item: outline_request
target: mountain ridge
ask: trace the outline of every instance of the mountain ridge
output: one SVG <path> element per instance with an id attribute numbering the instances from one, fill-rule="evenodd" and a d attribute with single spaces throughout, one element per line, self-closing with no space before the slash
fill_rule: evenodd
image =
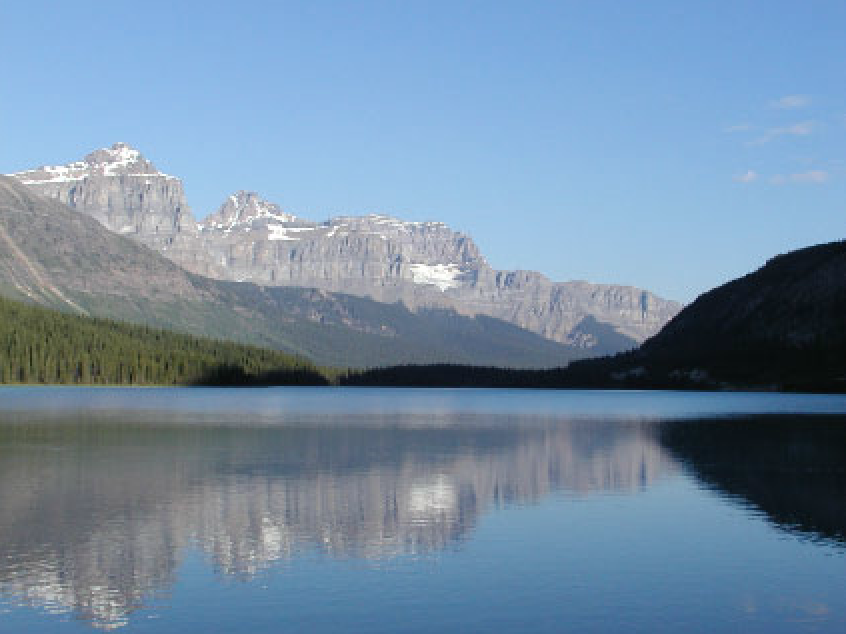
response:
<path id="1" fill-rule="evenodd" d="M 41 197 L 15 179 L 0 176 L 0 238 L 8 248 L 0 249 L 0 294 L 58 309 L 279 349 L 306 357 L 320 364 L 361 367 L 406 362 L 456 361 L 522 367 L 560 365 L 584 354 L 578 349 L 552 342 L 502 321 L 490 318 L 467 318 L 447 309 L 430 309 L 413 314 L 400 304 L 383 304 L 364 298 L 306 288 L 264 286 L 211 279 L 187 272 L 150 247 L 108 230 L 96 219 L 72 209 L 54 199 Z"/>
<path id="2" fill-rule="evenodd" d="M 518 370 L 479 366 L 410 364 L 351 373 L 341 379 L 342 384 L 381 386 L 573 388 L 630 389 L 760 390 L 846 393 L 846 240 L 804 248 L 772 258 L 757 270 L 702 294 L 665 326 L 663 330 L 636 349 L 607 357 L 577 360 L 562 368 Z"/>
<path id="3" fill-rule="evenodd" d="M 64 166 L 25 171 L 12 175 L 40 194 L 61 200 L 76 210 L 92 215 L 108 228 L 144 243 L 191 272 L 220 280 L 249 281 L 260 285 L 310 287 L 365 297 L 386 303 L 401 302 L 412 311 L 447 308 L 469 317 L 484 315 L 504 320 L 546 338 L 600 354 L 609 347 L 595 336 L 587 337 L 577 327 L 589 316 L 631 340 L 630 347 L 658 331 L 681 306 L 635 287 L 581 282 L 554 282 L 534 271 L 499 271 L 492 269 L 469 235 L 457 232 L 440 222 L 407 221 L 384 215 L 338 216 L 319 222 L 298 217 L 252 192 L 238 191 L 201 222 L 194 221 L 180 179 L 161 173 L 136 150 L 123 143 L 88 154 L 85 160 Z"/>

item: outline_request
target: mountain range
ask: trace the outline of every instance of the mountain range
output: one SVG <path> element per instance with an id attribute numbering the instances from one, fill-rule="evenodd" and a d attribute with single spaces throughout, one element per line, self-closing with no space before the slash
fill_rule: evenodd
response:
<path id="1" fill-rule="evenodd" d="M 218 210 L 197 223 L 187 203 L 181 179 L 161 172 L 137 150 L 122 142 L 66 165 L 41 167 L 11 175 L 32 191 L 96 219 L 104 227 L 158 252 L 187 273 L 218 281 L 251 282 L 269 294 L 306 288 L 336 296 L 364 298 L 405 310 L 414 315 L 494 318 L 566 347 L 557 365 L 571 358 L 600 355 L 630 349 L 657 332 L 682 307 L 678 304 L 633 287 L 578 282 L 555 282 L 533 271 L 497 271 L 490 266 L 471 238 L 439 222 L 413 222 L 382 215 L 340 216 L 319 222 L 299 217 L 251 192 L 240 191 L 227 198 Z M 479 358 L 471 355 L 474 363 L 490 361 Z M 448 355 L 443 360 L 455 361 L 457 357 Z"/>
<path id="2" fill-rule="evenodd" d="M 294 353 L 325 365 L 362 367 L 398 363 L 423 363 L 449 360 L 517 367 L 556 366 L 587 354 L 584 349 L 555 342 L 501 320 L 482 316 L 471 318 L 443 308 L 427 308 L 413 312 L 400 303 L 386 304 L 362 297 L 298 287 L 261 286 L 250 283 L 217 280 L 190 273 L 146 245 L 106 229 L 101 222 L 54 199 L 41 196 L 13 178 L 0 176 L 0 295 L 84 315 L 106 317 L 220 339 L 249 343 Z"/>

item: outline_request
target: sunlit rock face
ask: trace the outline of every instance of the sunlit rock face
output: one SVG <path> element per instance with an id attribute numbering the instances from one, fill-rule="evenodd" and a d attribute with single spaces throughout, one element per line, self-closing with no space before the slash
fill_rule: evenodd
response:
<path id="1" fill-rule="evenodd" d="M 647 430 L 634 426 L 614 429 L 603 424 L 547 426 L 481 425 L 471 429 L 399 428 L 255 428 L 161 427 L 83 423 L 79 425 L 20 425 L 2 431 L 0 450 L 0 594 L 54 611 L 72 611 L 102 628 L 121 627 L 145 601 L 168 589 L 184 554 L 198 547 L 221 574 L 247 580 L 263 569 L 307 551 L 338 558 L 383 559 L 411 554 L 422 555 L 458 545 L 470 536 L 480 514 L 502 505 L 531 503 L 554 490 L 583 495 L 604 491 L 640 491 L 673 467 Z"/>
<path id="2" fill-rule="evenodd" d="M 56 199 L 69 206 L 92 216 L 113 232 L 131 237 L 152 248 L 167 254 L 171 259 L 192 271 L 209 273 L 214 272 L 197 236 L 196 222 L 186 202 L 182 181 L 178 178 L 161 172 L 137 150 L 124 143 L 116 143 L 110 147 L 97 150 L 85 156 L 82 160 L 59 166 L 45 166 L 12 175 L 39 194 Z"/>
<path id="3" fill-rule="evenodd" d="M 182 184 L 179 179 L 160 172 L 136 150 L 124 143 L 116 143 L 112 147 L 98 150 L 87 155 L 83 160 L 62 166 L 47 166 L 16 174 L 17 178 L 43 195 L 57 199 L 71 207 L 92 215 L 110 229 L 118 233 L 135 236 L 142 241 L 156 247 L 172 243 L 175 237 L 183 232 L 196 232 L 196 224 L 185 202 Z"/>
<path id="4" fill-rule="evenodd" d="M 556 283 L 538 273 L 527 271 L 506 272 L 493 270 L 470 237 L 439 222 L 411 222 L 385 215 L 341 216 L 320 223 L 296 217 L 253 193 L 239 192 L 228 199 L 219 210 L 198 225 L 212 260 L 225 278 L 262 284 L 305 286 L 369 297 L 386 302 L 402 301 L 411 308 L 434 306 L 449 307 L 464 315 L 485 315 L 502 319 L 548 338 L 585 349 L 618 350 L 655 334 L 680 308 L 678 304 L 661 299 L 652 293 L 631 287 L 574 282 Z M 618 334 L 616 340 L 597 330 L 586 330 L 585 318 L 593 318 Z"/>
<path id="5" fill-rule="evenodd" d="M 218 212 L 206 219 L 198 226 L 215 263 L 224 268 L 229 279 L 247 280 L 262 284 L 306 286 L 330 291 L 347 292 L 386 301 L 402 300 L 411 305 L 422 303 L 445 304 L 439 293 L 459 286 L 483 260 L 473 242 L 436 222 L 408 222 L 382 215 L 337 217 L 320 223 L 296 217 L 250 192 L 238 192 L 227 200 Z"/>
<path id="6" fill-rule="evenodd" d="M 400 301 L 413 310 L 443 306 L 466 316 L 484 315 L 504 320 L 550 339 L 599 354 L 628 349 L 659 331 L 681 306 L 639 288 L 583 282 L 554 282 L 539 273 L 528 271 L 499 271 L 491 268 L 470 236 L 453 230 L 441 222 L 414 222 L 383 215 L 339 216 L 321 222 L 298 217 L 253 192 L 240 191 L 228 197 L 218 210 L 196 224 L 185 201 L 181 180 L 160 172 L 134 148 L 120 142 L 64 166 L 44 167 L 12 175 L 39 193 L 57 199 L 100 220 L 109 229 L 141 241 L 192 272 L 218 279 L 253 282 L 262 285 L 307 287 L 356 295 L 391 303 Z"/>

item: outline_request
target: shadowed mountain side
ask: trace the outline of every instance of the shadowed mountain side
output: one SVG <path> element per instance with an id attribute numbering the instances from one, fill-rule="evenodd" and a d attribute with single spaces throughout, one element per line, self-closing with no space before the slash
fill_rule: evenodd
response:
<path id="1" fill-rule="evenodd" d="M 133 424 L 121 417 L 118 425 L 66 418 L 58 424 L 9 423 L 0 428 L 0 592 L 19 601 L 75 613 L 102 627 L 120 626 L 151 596 L 168 588 L 186 551 L 198 546 L 221 573 L 243 579 L 306 550 L 334 557 L 375 559 L 432 552 L 452 546 L 470 534 L 482 514 L 501 505 L 530 503 L 555 490 L 566 490 L 582 494 L 605 491 L 638 491 L 674 468 L 648 431 L 636 425 L 603 424 L 598 422 L 547 425 L 543 420 L 497 417 L 470 426 L 428 427 L 394 418 L 383 426 L 271 427 Z"/>
<path id="2" fill-rule="evenodd" d="M 662 426 L 660 436 L 661 444 L 690 467 L 697 477 L 716 490 L 762 511 L 775 523 L 786 530 L 809 534 L 846 543 L 846 507 L 843 502 L 846 497 L 846 420 L 842 417 L 763 417 L 743 420 L 703 421 L 687 422 Z"/>
<path id="3" fill-rule="evenodd" d="M 592 316 L 585 316 L 576 326 L 571 333 L 574 339 L 591 340 L 597 342 L 590 348 L 594 356 L 609 355 L 633 349 L 637 346 L 637 341 L 617 331 L 612 325 L 598 320 Z"/>
<path id="4" fill-rule="evenodd" d="M 0 294 L 72 312 L 128 321 L 210 337 L 249 343 L 303 355 L 320 364 L 363 367 L 396 363 L 456 362 L 521 367 L 556 366 L 591 353 L 587 350 L 556 343 L 505 322 L 488 317 L 468 318 L 449 310 L 433 309 L 413 313 L 400 304 L 383 304 L 367 299 L 311 289 L 256 286 L 252 284 L 212 280 L 188 273 L 149 248 L 107 230 L 90 216 L 74 211 L 56 200 L 40 197 L 14 179 L 0 177 Z"/>
<path id="5" fill-rule="evenodd" d="M 671 320 L 660 333 L 645 342 L 638 350 L 608 358 L 573 363 L 562 375 L 562 384 L 587 386 L 668 387 L 752 387 L 776 389 L 843 392 L 846 388 L 846 243 L 841 241 L 806 248 L 773 258 L 757 271 L 705 293 Z"/>

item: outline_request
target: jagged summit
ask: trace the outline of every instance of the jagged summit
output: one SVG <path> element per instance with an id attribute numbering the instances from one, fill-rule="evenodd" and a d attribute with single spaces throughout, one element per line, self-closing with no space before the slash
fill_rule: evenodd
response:
<path id="1" fill-rule="evenodd" d="M 241 190 L 230 196 L 227 199 L 215 213 L 209 215 L 200 225 L 201 229 L 206 230 L 218 229 L 230 230 L 239 225 L 246 225 L 258 220 L 266 220 L 281 223 L 297 222 L 299 219 L 295 216 L 286 212 L 278 205 L 265 200 L 255 192 Z"/>
<path id="2" fill-rule="evenodd" d="M 498 271 L 491 267 L 471 237 L 440 222 L 404 220 L 385 214 L 339 215 L 318 223 L 295 215 L 251 191 L 238 191 L 227 198 L 218 210 L 197 224 L 187 205 L 180 179 L 160 174 L 139 151 L 123 142 L 88 154 L 85 159 L 62 167 L 46 167 L 13 175 L 38 192 L 98 219 L 107 228 L 142 242 L 192 272 L 224 280 L 252 282 L 264 286 L 296 286 L 365 297 L 389 304 L 400 302 L 415 311 L 432 307 L 451 309 L 462 315 L 494 317 L 566 345 L 588 348 L 598 354 L 623 350 L 655 334 L 680 309 L 679 305 L 637 288 L 576 282 L 555 282 L 533 271 Z"/>
<path id="3" fill-rule="evenodd" d="M 159 172 L 152 162 L 143 157 L 139 151 L 126 143 L 118 142 L 109 147 L 96 150 L 86 155 L 83 160 L 59 166 L 42 166 L 37 169 L 11 174 L 26 185 L 43 185 L 54 183 L 80 182 L 88 178 L 98 176 L 103 177 L 124 175 L 155 176 L 174 180 L 174 177 Z"/>
<path id="4" fill-rule="evenodd" d="M 119 142 L 114 144 L 109 148 L 102 148 L 90 153 L 85 157 L 84 161 L 93 167 L 101 167 L 106 171 L 114 173 L 121 171 L 148 174 L 160 174 L 153 164 L 142 156 L 140 152 L 126 143 Z"/>
<path id="5" fill-rule="evenodd" d="M 146 245 L 159 250 L 174 249 L 177 241 L 181 242 L 180 263 L 190 267 L 198 258 L 197 249 L 180 239 L 184 236 L 196 233 L 196 224 L 185 201 L 181 180 L 162 173 L 136 149 L 126 143 L 121 142 L 89 153 L 81 160 L 60 166 L 47 166 L 11 175 L 41 195 L 56 199 L 69 206 L 94 217 L 106 227 L 114 232 L 134 237 Z M 194 269 L 204 270 L 201 265 Z"/>

